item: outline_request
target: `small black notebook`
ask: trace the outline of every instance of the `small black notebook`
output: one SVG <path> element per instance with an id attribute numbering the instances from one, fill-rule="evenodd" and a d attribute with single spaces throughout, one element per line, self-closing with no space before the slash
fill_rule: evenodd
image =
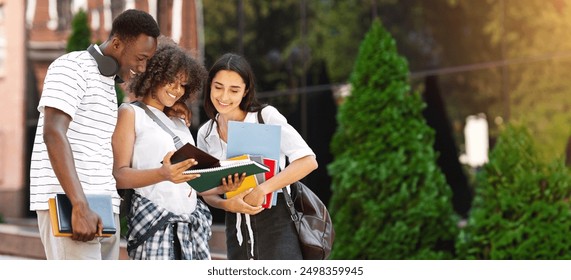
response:
<path id="1" fill-rule="evenodd" d="M 198 169 L 211 168 L 216 167 L 220 167 L 220 163 L 218 159 L 212 156 L 206 152 L 194 146 L 189 143 L 187 143 L 179 149 L 175 151 L 171 158 L 171 162 L 172 164 L 180 162 L 186 160 L 190 158 L 194 158 L 198 163 L 198 164 L 189 168 L 189 170 Z"/>
<path id="2" fill-rule="evenodd" d="M 103 224 L 103 228 L 102 232 L 104 236 L 107 236 L 115 234 L 117 229 L 115 222 L 113 211 L 112 199 L 110 195 L 94 194 L 85 194 L 91 210 L 95 212 L 101 217 Z M 55 200 L 58 225 L 53 225 L 58 227 L 60 233 L 72 233 L 71 218 L 72 204 L 65 194 L 57 194 Z"/>

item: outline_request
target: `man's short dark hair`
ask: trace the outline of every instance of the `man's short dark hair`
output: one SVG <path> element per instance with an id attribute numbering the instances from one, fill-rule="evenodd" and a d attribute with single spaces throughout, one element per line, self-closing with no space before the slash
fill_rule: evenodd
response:
<path id="1" fill-rule="evenodd" d="M 141 34 L 145 34 L 152 37 L 157 38 L 160 34 L 160 30 L 158 25 L 154 18 L 149 14 L 143 11 L 134 9 L 130 9 L 123 12 L 114 19 L 109 37 L 117 36 L 124 41 L 131 41 Z"/>

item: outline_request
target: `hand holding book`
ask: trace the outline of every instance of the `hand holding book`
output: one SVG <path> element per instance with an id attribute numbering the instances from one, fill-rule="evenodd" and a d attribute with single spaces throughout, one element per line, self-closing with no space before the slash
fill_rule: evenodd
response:
<path id="1" fill-rule="evenodd" d="M 248 190 L 256 187 L 272 177 L 276 174 L 277 170 L 277 161 L 272 159 L 267 158 L 257 155 L 243 155 L 231 158 L 231 160 L 242 161 L 240 160 L 248 159 L 263 164 L 268 167 L 268 170 L 262 173 L 257 174 L 246 177 L 240 186 L 236 190 L 228 192 L 227 191 L 225 195 L 227 199 L 232 198 Z M 271 192 L 265 195 L 262 207 L 267 209 L 272 207 L 275 203 L 274 202 L 275 192 Z"/>
<path id="2" fill-rule="evenodd" d="M 57 194 L 55 198 L 50 198 L 48 202 L 49 206 L 49 212 L 51 221 L 52 229 L 54 236 L 59 237 L 64 236 L 71 237 L 73 232 L 71 219 L 72 211 L 72 207 L 71 203 L 65 194 Z M 116 226 L 113 212 L 112 199 L 110 195 L 85 194 L 90 208 L 99 215 L 103 223 L 102 233 L 101 237 L 108 237 L 114 235 L 117 229 Z"/>
<path id="3" fill-rule="evenodd" d="M 203 192 L 216 187 L 223 185 L 223 178 L 239 173 L 238 174 L 246 173 L 245 181 L 250 175 L 266 172 L 270 169 L 266 166 L 250 160 L 247 161 L 240 161 L 235 163 L 229 164 L 222 163 L 223 166 L 203 169 L 190 169 L 182 173 L 185 174 L 200 174 L 200 177 L 187 182 L 190 185 L 198 192 Z"/>
<path id="4" fill-rule="evenodd" d="M 198 163 L 187 170 L 182 174 L 200 174 L 200 177 L 194 179 L 186 182 L 198 192 L 204 192 L 221 185 L 224 186 L 224 180 L 230 176 L 246 174 L 248 176 L 259 173 L 269 172 L 269 168 L 263 164 L 258 163 L 248 159 L 240 161 L 221 161 L 192 145 L 188 143 L 175 152 L 171 157 L 171 163 L 176 163 L 193 157 Z M 232 180 L 237 180 L 234 176 Z"/>
<path id="5" fill-rule="evenodd" d="M 220 189 L 214 194 L 220 195 L 225 193 L 228 192 L 236 190 L 242 183 L 247 176 L 246 173 L 240 173 L 242 174 L 235 173 L 222 178 L 222 183 L 219 187 Z M 212 193 L 208 193 L 204 195 L 207 195 Z"/>
<path id="6" fill-rule="evenodd" d="M 228 125 L 228 140 L 227 153 L 229 157 L 234 157 L 246 154 L 252 159 L 259 161 L 270 169 L 260 175 L 252 179 L 246 179 L 236 191 L 227 193 L 225 197 L 230 198 L 247 189 L 253 185 L 259 185 L 273 177 L 278 171 L 280 154 L 281 132 L 281 127 L 277 125 L 258 123 L 253 123 L 230 121 Z M 266 194 L 263 205 L 262 203 L 263 208 L 270 208 L 277 203 L 276 191 Z"/>

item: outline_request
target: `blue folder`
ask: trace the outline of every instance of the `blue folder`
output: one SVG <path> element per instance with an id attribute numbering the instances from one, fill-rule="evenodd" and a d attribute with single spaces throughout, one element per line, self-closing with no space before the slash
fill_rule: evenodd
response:
<path id="1" fill-rule="evenodd" d="M 229 121 L 228 126 L 227 158 L 229 158 L 245 154 L 254 155 L 260 155 L 264 157 L 274 159 L 279 162 L 281 139 L 281 126 L 277 125 L 230 121 Z"/>

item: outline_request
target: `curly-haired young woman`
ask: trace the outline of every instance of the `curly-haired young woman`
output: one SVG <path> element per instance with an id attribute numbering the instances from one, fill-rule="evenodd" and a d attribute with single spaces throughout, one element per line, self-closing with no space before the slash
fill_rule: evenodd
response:
<path id="1" fill-rule="evenodd" d="M 112 139 L 114 159 L 113 173 L 116 179 L 118 189 L 135 189 L 128 218 L 127 248 L 130 259 L 210 259 L 208 241 L 211 235 L 212 216 L 207 206 L 197 198 L 197 192 L 187 183 L 198 175 L 186 175 L 182 173 L 197 163 L 193 158 L 177 163 L 171 163 L 170 159 L 176 148 L 172 136 L 157 124 L 145 111 L 145 106 L 184 143 L 196 144 L 184 121 L 178 118 L 170 118 L 162 112 L 177 102 L 195 99 L 201 89 L 206 76 L 206 69 L 185 50 L 176 45 L 159 41 L 159 46 L 154 56 L 148 63 L 146 71 L 133 78 L 129 88 L 138 99 L 138 104 L 124 103 L 119 109 L 117 126 Z M 242 182 L 239 176 L 229 178 L 220 186 L 198 195 L 223 193 L 238 186 Z"/>

